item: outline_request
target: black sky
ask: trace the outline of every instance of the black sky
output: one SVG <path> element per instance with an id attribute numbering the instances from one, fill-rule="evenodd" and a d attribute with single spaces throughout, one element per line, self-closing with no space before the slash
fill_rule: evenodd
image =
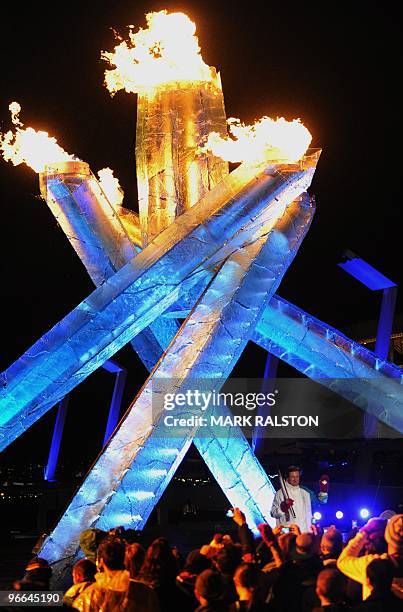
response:
<path id="1" fill-rule="evenodd" d="M 65 150 L 90 163 L 93 172 L 107 165 L 113 168 L 126 192 L 125 206 L 136 210 L 134 143 L 136 96 L 119 92 L 113 99 L 103 86 L 104 63 L 100 59 L 100 50 L 111 50 L 115 44 L 111 27 L 126 35 L 126 25 L 145 26 L 144 13 L 157 9 L 182 10 L 196 22 L 203 59 L 221 71 L 227 114 L 249 123 L 262 115 L 300 117 L 313 134 L 313 145 L 324 149 L 311 190 L 317 197 L 317 210 L 313 225 L 296 259 L 283 282 L 279 293 L 323 320 L 344 330 L 360 321 L 376 319 L 380 299 L 335 267 L 346 247 L 354 251 L 398 283 L 401 279 L 401 237 L 402 205 L 399 193 L 399 159 L 396 155 L 400 101 L 394 90 L 399 79 L 400 25 L 388 4 L 366 3 L 305 3 L 243 2 L 106 2 L 102 0 L 96 2 L 40 3 L 2 7 L 0 130 L 10 129 L 8 104 L 15 99 L 22 105 L 22 122 L 54 135 Z M 41 335 L 65 315 L 93 289 L 90 280 L 44 202 L 40 200 L 37 175 L 23 165 L 17 168 L 0 160 L 1 241 L 0 256 L 2 323 L 0 369 L 6 368 Z M 139 387 L 145 372 L 134 363 L 129 392 Z M 403 302 L 400 296 L 397 311 L 402 314 Z"/>

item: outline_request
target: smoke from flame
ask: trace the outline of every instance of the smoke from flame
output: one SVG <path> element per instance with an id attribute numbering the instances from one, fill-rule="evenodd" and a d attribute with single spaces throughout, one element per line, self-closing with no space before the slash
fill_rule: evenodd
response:
<path id="1" fill-rule="evenodd" d="M 124 192 L 120 186 L 119 181 L 113 174 L 113 170 L 108 167 L 102 169 L 98 171 L 99 183 L 107 198 L 112 206 L 117 207 L 121 206 L 124 198 Z"/>
<path id="2" fill-rule="evenodd" d="M 105 71 L 105 83 L 107 88 L 112 94 L 122 89 L 130 93 L 142 92 L 172 81 L 210 81 L 212 77 L 211 69 L 204 62 L 200 54 L 198 39 L 195 35 L 196 26 L 184 13 L 170 13 L 163 11 L 146 14 L 147 28 L 134 32 L 133 26 L 129 26 L 129 42 L 123 41 L 111 52 L 102 51 L 101 58 L 108 62 L 114 69 Z"/>
<path id="3" fill-rule="evenodd" d="M 76 156 L 70 155 L 59 146 L 55 138 L 49 136 L 47 132 L 41 131 L 37 131 L 30 127 L 23 129 L 23 124 L 18 117 L 22 107 L 16 102 L 12 102 L 9 106 L 13 123 L 16 127 L 15 132 L 11 130 L 4 134 L 0 133 L 0 151 L 5 161 L 10 161 L 16 166 L 22 163 L 26 163 L 31 168 L 38 173 L 44 171 L 45 165 L 60 162 L 77 160 Z"/>
<path id="4" fill-rule="evenodd" d="M 202 151 L 209 152 L 227 161 L 234 162 L 268 160 L 291 162 L 297 161 L 303 156 L 311 141 L 312 137 L 309 131 L 298 119 L 289 121 L 283 118 L 272 119 L 264 116 L 253 125 L 245 125 L 235 118 L 228 119 L 230 137 L 223 138 L 220 134 L 214 132 L 210 133 Z"/>

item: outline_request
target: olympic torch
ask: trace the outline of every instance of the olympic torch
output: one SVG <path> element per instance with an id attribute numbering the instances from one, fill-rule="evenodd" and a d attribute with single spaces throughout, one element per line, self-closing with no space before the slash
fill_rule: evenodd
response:
<path id="1" fill-rule="evenodd" d="M 286 519 L 288 522 L 290 520 L 290 516 L 295 519 L 296 517 L 295 511 L 292 506 L 288 507 L 288 500 L 290 499 L 286 485 L 285 481 L 279 468 L 278 470 L 278 474 L 281 490 L 284 498 L 283 503 L 284 503 L 284 507 L 286 507 L 285 513 Z"/>

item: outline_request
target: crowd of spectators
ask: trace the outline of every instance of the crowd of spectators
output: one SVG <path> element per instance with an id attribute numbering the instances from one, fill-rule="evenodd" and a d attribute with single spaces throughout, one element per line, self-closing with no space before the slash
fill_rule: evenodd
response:
<path id="1" fill-rule="evenodd" d="M 297 525 L 291 525 L 288 532 L 280 526 L 273 529 L 265 523 L 259 526 L 260 538 L 254 538 L 240 509 L 234 508 L 234 518 L 238 532 L 236 541 L 229 534 L 215 534 L 210 543 L 190 552 L 185 561 L 178 550 L 162 537 L 157 538 L 145 550 L 141 544 L 131 541 L 124 529 L 119 528 L 107 533 L 92 528 L 81 533 L 80 545 L 84 556 L 72 568 L 72 584 L 64 594 L 64 607 L 85 612 L 99 611 L 168 612 L 174 610 L 186 612 L 231 612 L 238 610 L 253 612 L 349 612 L 395 612 L 403 610 L 403 514 L 395 515 L 388 521 L 374 517 L 363 527 L 353 533 L 345 545 L 341 532 L 332 526 L 324 532 L 314 525 L 311 533 L 301 533 Z M 24 578 L 13 585 L 16 590 L 47 590 L 51 588 L 52 570 L 44 559 L 36 557 L 28 565 Z"/>

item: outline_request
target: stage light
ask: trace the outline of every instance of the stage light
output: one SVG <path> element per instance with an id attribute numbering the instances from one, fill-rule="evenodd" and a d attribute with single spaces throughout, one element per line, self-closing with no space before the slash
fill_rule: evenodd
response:
<path id="1" fill-rule="evenodd" d="M 363 507 L 360 511 L 360 514 L 361 518 L 365 519 L 369 517 L 370 513 L 368 509 L 364 508 Z"/>
<path id="2" fill-rule="evenodd" d="M 342 519 L 344 515 L 344 513 L 342 511 L 338 510 L 335 515 L 337 519 Z"/>
<path id="3" fill-rule="evenodd" d="M 320 520 L 322 518 L 322 514 L 320 512 L 316 512 L 313 514 L 313 518 L 316 520 Z"/>

